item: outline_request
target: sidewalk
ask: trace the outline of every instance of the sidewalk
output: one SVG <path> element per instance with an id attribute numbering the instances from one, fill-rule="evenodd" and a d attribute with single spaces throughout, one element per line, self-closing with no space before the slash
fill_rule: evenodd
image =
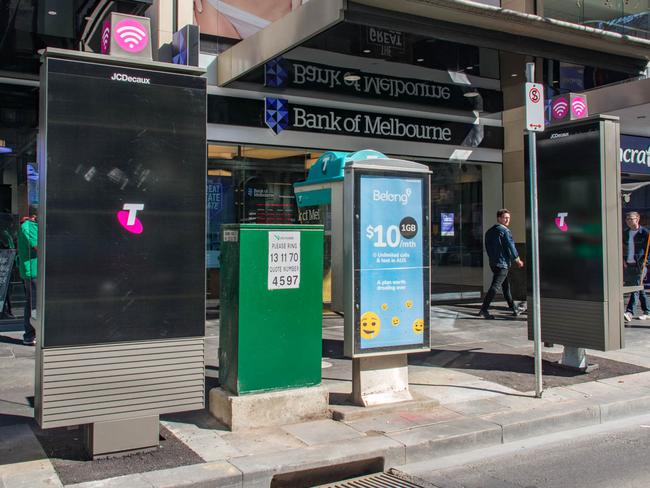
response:
<path id="1" fill-rule="evenodd" d="M 554 432 L 577 428 L 650 412 L 650 324 L 636 319 L 626 331 L 626 349 L 607 353 L 588 351 L 590 360 L 601 367 L 588 375 L 574 375 L 545 362 L 545 391 L 542 399 L 533 398 L 534 384 L 532 345 L 527 339 L 525 318 L 513 319 L 496 308 L 497 320 L 487 321 L 476 317 L 477 305 L 432 308 L 432 353 L 410 356 L 409 377 L 414 396 L 437 400 L 440 406 L 419 411 L 401 407 L 389 413 L 373 415 L 353 407 L 346 407 L 353 414 L 340 421 L 327 419 L 243 432 L 229 432 L 205 411 L 162 416 L 161 425 L 182 442 L 163 444 L 179 467 L 149 464 L 145 454 L 115 460 L 88 462 L 66 459 L 64 445 L 79 437 L 80 431 L 58 428 L 62 453 L 48 458 L 39 440 L 51 434 L 40 431 L 34 422 L 32 409 L 34 350 L 18 343 L 19 332 L 0 332 L 0 488 L 69 486 L 80 488 L 203 486 L 208 487 L 268 487 L 273 479 L 276 486 L 301 486 L 332 481 L 411 463 Z M 341 357 L 343 326 L 340 318 L 324 319 L 323 383 L 329 388 L 332 407 L 345 403 L 351 390 L 351 361 Z M 217 383 L 218 320 L 207 321 L 207 388 Z M 544 349 L 545 359 L 557 360 L 562 348 Z"/>

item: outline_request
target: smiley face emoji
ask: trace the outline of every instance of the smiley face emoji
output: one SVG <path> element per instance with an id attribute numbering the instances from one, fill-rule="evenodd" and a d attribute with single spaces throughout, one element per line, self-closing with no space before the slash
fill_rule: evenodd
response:
<path id="1" fill-rule="evenodd" d="M 416 319 L 413 323 L 412 327 L 413 331 L 417 334 L 422 334 L 424 330 L 424 323 L 423 319 Z"/>
<path id="2" fill-rule="evenodd" d="M 360 325 L 360 334 L 362 338 L 367 340 L 374 339 L 378 334 L 380 329 L 381 323 L 379 316 L 373 312 L 366 312 L 361 316 Z"/>
<path id="3" fill-rule="evenodd" d="M 393 327 L 397 327 L 400 323 L 400 321 L 399 317 L 395 316 L 393 317 L 392 318 L 391 323 Z"/>
<path id="4" fill-rule="evenodd" d="M 412 300 L 408 300 L 405 302 L 405 306 L 409 309 L 411 309 L 413 306 L 413 302 Z"/>
<path id="5" fill-rule="evenodd" d="M 385 303 L 381 305 L 381 309 L 385 311 L 386 310 L 388 309 L 388 304 Z"/>

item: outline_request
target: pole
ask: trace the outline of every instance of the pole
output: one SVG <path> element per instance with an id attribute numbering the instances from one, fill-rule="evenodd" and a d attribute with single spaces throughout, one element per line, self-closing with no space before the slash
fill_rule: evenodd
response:
<path id="1" fill-rule="evenodd" d="M 529 261 L 532 275 L 532 302 L 533 300 L 532 318 L 534 349 L 535 389 L 535 396 L 541 399 L 543 390 L 542 379 L 542 359 L 541 336 L 540 294 L 539 273 L 539 256 L 538 215 L 537 172 L 536 135 L 535 131 L 528 131 L 530 171 L 530 197 L 532 254 Z M 534 63 L 526 63 L 526 77 L 528 82 L 535 83 L 535 67 Z"/>

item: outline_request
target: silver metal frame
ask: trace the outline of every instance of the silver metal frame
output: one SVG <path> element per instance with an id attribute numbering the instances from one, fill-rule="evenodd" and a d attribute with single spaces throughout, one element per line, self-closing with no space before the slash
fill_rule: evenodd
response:
<path id="1" fill-rule="evenodd" d="M 601 138 L 600 143 L 601 203 L 603 255 L 603 301 L 596 302 L 581 300 L 550 298 L 540 297 L 542 341 L 574 347 L 595 349 L 606 351 L 624 348 L 622 244 L 621 227 L 620 169 L 619 150 L 620 131 L 618 117 L 602 115 L 555 126 L 553 130 L 558 131 L 563 127 L 596 120 L 600 121 Z M 531 318 L 529 314 L 528 327 L 528 338 L 532 339 Z M 598 323 L 602 328 L 595 332 L 595 327 Z"/>
<path id="2" fill-rule="evenodd" d="M 408 161 L 393 159 L 371 159 L 348 163 L 345 167 L 345 173 L 343 189 L 343 249 L 344 253 L 343 272 L 344 330 L 344 353 L 346 357 L 354 358 L 405 354 L 415 352 L 422 352 L 430 349 L 430 343 L 419 348 L 405 349 L 394 351 L 365 353 L 359 354 L 354 351 L 354 335 L 356 316 L 355 312 L 354 291 L 356 286 L 354 266 L 355 232 L 354 198 L 355 192 L 355 171 L 360 169 L 428 174 L 432 173 L 426 165 Z M 427 216 L 428 223 L 427 228 L 422 230 L 429 233 L 429 247 L 430 245 L 430 206 L 427 206 Z M 430 310 L 430 291 L 429 296 L 424 300 L 425 314 Z M 425 201 L 430 202 L 430 184 L 428 189 Z M 430 258 L 428 265 L 430 270 Z"/>

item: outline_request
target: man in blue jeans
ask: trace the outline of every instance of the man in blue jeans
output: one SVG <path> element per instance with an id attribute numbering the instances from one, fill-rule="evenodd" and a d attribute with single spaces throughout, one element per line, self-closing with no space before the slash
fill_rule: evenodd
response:
<path id="1" fill-rule="evenodd" d="M 514 262 L 516 266 L 520 268 L 524 265 L 519 256 L 515 246 L 511 232 L 508 228 L 511 219 L 509 210 L 503 208 L 497 211 L 497 223 L 488 230 L 485 235 L 485 246 L 493 276 L 491 286 L 486 294 L 478 315 L 488 319 L 494 319 L 494 316 L 489 313 L 489 307 L 498 290 L 502 289 L 504 297 L 514 316 L 518 316 L 519 312 L 515 306 L 511 293 L 508 278 L 508 274 L 511 264 Z"/>
<path id="2" fill-rule="evenodd" d="M 623 255 L 624 285 L 629 286 L 641 286 L 640 291 L 631 292 L 624 316 L 625 321 L 628 322 L 632 320 L 634 316 L 634 311 L 638 297 L 642 313 L 638 318 L 642 320 L 650 319 L 650 309 L 645 291 L 643 287 L 643 282 L 644 272 L 646 265 L 649 234 L 647 229 L 640 225 L 640 216 L 638 212 L 633 211 L 626 214 L 626 220 L 627 228 L 623 233 Z"/>

